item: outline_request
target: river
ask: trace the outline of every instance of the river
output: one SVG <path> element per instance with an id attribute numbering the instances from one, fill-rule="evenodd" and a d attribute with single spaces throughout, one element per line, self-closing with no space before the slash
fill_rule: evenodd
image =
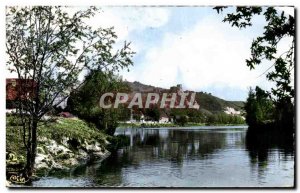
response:
<path id="1" fill-rule="evenodd" d="M 48 177 L 44 177 L 37 181 L 33 182 L 32 186 L 39 187 L 292 187 L 294 184 L 294 153 L 292 139 L 285 139 L 281 136 L 273 136 L 275 133 L 260 135 L 258 136 L 247 133 L 247 127 L 241 126 L 232 126 L 218 127 L 210 126 L 206 127 L 174 128 L 118 129 L 114 135 L 126 135 L 130 142 L 129 146 L 120 149 L 100 164 L 80 167 L 67 174 Z"/>

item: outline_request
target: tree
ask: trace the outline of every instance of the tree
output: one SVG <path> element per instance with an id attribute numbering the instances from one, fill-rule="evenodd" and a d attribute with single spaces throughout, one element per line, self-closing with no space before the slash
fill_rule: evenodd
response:
<path id="1" fill-rule="evenodd" d="M 262 35 L 253 40 L 251 47 L 251 57 L 245 61 L 250 70 L 251 70 L 262 63 L 266 60 L 272 63 L 262 75 L 266 73 L 266 78 L 270 81 L 274 81 L 276 85 L 268 94 L 272 99 L 276 107 L 278 122 L 286 123 L 288 122 L 291 127 L 293 124 L 293 119 L 294 115 L 293 111 L 294 105 L 294 85 L 292 81 L 292 75 L 295 63 L 294 55 L 295 45 L 295 20 L 293 16 L 286 16 L 283 11 L 279 14 L 274 7 L 236 7 L 235 12 L 226 14 L 223 22 L 227 22 L 236 27 L 240 28 L 245 28 L 252 25 L 252 20 L 255 15 L 263 15 L 266 22 L 264 27 L 264 31 Z M 290 41 L 289 48 L 281 53 L 278 53 L 279 49 L 278 48 L 280 42 L 284 40 L 284 39 Z M 222 12 L 226 7 L 215 7 L 218 13 Z M 253 96 L 250 92 L 248 100 L 252 100 Z M 254 103 L 250 104 L 254 106 Z"/>
<path id="2" fill-rule="evenodd" d="M 152 107 L 146 109 L 145 111 L 145 115 L 149 117 L 154 121 L 157 121 L 158 122 L 160 118 L 160 111 L 158 106 L 156 105 L 155 105 L 151 106 Z"/>
<path id="3" fill-rule="evenodd" d="M 188 118 L 189 116 L 189 120 L 190 122 L 199 123 L 204 123 L 205 121 L 205 117 L 204 113 L 203 113 L 200 111 L 196 109 L 186 109 L 187 113 Z"/>
<path id="4" fill-rule="evenodd" d="M 212 114 L 210 115 L 208 115 L 207 118 L 206 123 L 209 125 L 213 125 L 211 124 L 217 123 L 217 119 L 216 115 Z"/>
<path id="5" fill-rule="evenodd" d="M 141 120 L 141 115 L 137 113 L 136 113 L 134 114 L 133 115 L 133 119 L 134 119 L 138 122 L 142 121 Z"/>
<path id="6" fill-rule="evenodd" d="M 180 125 L 181 126 L 187 125 L 186 124 L 188 121 L 188 117 L 184 115 L 177 117 L 174 119 L 176 124 Z"/>
<path id="7" fill-rule="evenodd" d="M 175 124 L 177 124 L 181 126 L 183 126 L 188 122 L 190 117 L 188 116 L 190 111 L 189 110 L 191 109 L 179 109 L 173 108 L 175 109 L 171 109 L 170 114 L 170 115 L 173 119 Z"/>
<path id="8" fill-rule="evenodd" d="M 125 108 L 111 109 L 104 109 L 99 107 L 99 100 L 102 94 L 106 92 L 128 92 L 130 88 L 123 82 L 121 78 L 112 74 L 108 74 L 99 70 L 92 70 L 85 78 L 85 83 L 79 88 L 71 93 L 69 98 L 67 102 L 67 110 L 88 122 L 94 124 L 98 129 L 103 131 L 108 134 L 113 135 L 117 126 L 118 122 L 117 121 L 125 118 L 121 116 L 127 115 Z"/>
<path id="9" fill-rule="evenodd" d="M 53 108 L 57 106 L 68 97 L 71 91 L 77 88 L 84 83 L 79 83 L 78 77 L 83 71 L 98 70 L 106 71 L 108 73 L 116 72 L 121 68 L 126 68 L 132 64 L 131 58 L 134 53 L 130 50 L 129 43 L 125 42 L 124 46 L 117 51 L 113 52 L 113 46 L 117 37 L 112 28 L 102 28 L 94 29 L 85 23 L 88 19 L 92 17 L 97 13 L 98 9 L 94 7 L 90 7 L 85 10 L 81 10 L 72 15 L 67 13 L 67 8 L 58 6 L 53 7 L 47 6 L 36 6 L 32 7 L 8 7 L 6 11 L 6 52 L 8 56 L 7 66 L 10 71 L 17 73 L 18 79 L 22 80 L 19 93 L 27 92 L 25 88 L 32 91 L 33 95 L 21 95 L 16 102 L 18 115 L 22 121 L 22 126 L 23 142 L 27 152 L 26 166 L 24 170 L 26 175 L 32 176 L 35 159 L 37 143 L 37 132 L 38 124 L 43 116 Z M 28 88 L 27 83 L 31 83 Z"/>
<path id="10" fill-rule="evenodd" d="M 253 91 L 250 87 L 250 89 L 248 97 L 244 107 L 245 111 L 247 112 L 246 117 L 246 121 L 249 126 L 256 126 L 263 123 L 267 121 L 270 121 L 274 119 L 274 113 L 275 109 L 273 104 L 267 93 L 257 86 Z"/>

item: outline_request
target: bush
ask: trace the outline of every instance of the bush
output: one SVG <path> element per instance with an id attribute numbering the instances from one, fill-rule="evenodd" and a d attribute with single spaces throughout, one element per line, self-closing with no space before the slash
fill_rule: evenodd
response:
<path id="1" fill-rule="evenodd" d="M 122 82 L 122 80 L 117 77 L 110 75 L 100 71 L 90 71 L 92 72 L 85 77 L 85 84 L 81 86 L 79 90 L 72 92 L 67 102 L 67 106 L 66 110 L 77 116 L 82 119 L 83 119 L 91 124 L 96 125 L 97 129 L 102 130 L 109 135 L 113 135 L 118 124 L 118 120 L 124 120 L 128 114 L 125 110 L 121 108 L 117 109 L 104 109 L 99 107 L 98 105 L 100 97 L 103 93 L 108 92 L 117 91 L 126 92 L 127 88 L 126 84 Z"/>
<path id="2" fill-rule="evenodd" d="M 274 119 L 274 115 L 275 109 L 267 93 L 258 87 L 256 87 L 255 90 L 250 89 L 248 97 L 244 108 L 246 112 L 246 121 L 249 126 L 255 126 L 261 124 L 265 121 Z"/>
<path id="3" fill-rule="evenodd" d="M 184 126 L 188 121 L 188 120 L 187 116 L 179 116 L 174 119 L 175 123 L 181 126 Z"/>
<path id="4" fill-rule="evenodd" d="M 6 122 L 7 126 L 21 126 L 23 125 L 21 119 L 15 115 L 8 115 L 10 116 L 6 116 L 7 121 Z"/>
<path id="5" fill-rule="evenodd" d="M 243 118 L 241 116 L 237 115 L 231 115 L 224 113 L 216 113 L 218 114 L 213 114 L 208 116 L 207 119 L 206 123 L 210 125 L 213 124 L 244 124 L 245 122 Z"/>

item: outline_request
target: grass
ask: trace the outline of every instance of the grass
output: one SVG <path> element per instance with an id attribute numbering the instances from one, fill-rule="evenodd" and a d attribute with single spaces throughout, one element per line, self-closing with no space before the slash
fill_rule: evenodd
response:
<path id="1" fill-rule="evenodd" d="M 26 156 L 26 150 L 22 140 L 20 129 L 16 126 L 7 126 L 6 131 L 6 159 L 11 161 L 22 162 L 23 165 L 25 160 Z"/>
<path id="2" fill-rule="evenodd" d="M 85 141 L 89 143 L 99 142 L 102 147 L 105 145 L 105 141 L 108 137 L 107 135 L 98 130 L 94 127 L 79 119 L 57 118 L 56 121 L 48 122 L 43 122 L 39 123 L 38 130 L 37 134 L 39 139 L 43 138 L 52 139 L 60 143 L 64 136 L 65 137 L 81 142 Z M 7 157 L 8 163 L 12 163 L 16 162 L 19 165 L 24 163 L 26 156 L 26 150 L 24 145 L 21 131 L 22 127 L 20 125 L 18 118 L 14 116 L 7 116 L 6 125 L 6 147 Z M 38 142 L 38 146 L 43 144 L 42 142 Z"/>
<path id="3" fill-rule="evenodd" d="M 88 124 L 84 121 L 76 118 L 59 118 L 54 122 L 52 122 L 40 125 L 38 131 L 38 136 L 56 140 L 58 142 L 62 140 L 62 137 L 66 137 L 71 139 L 75 139 L 78 141 L 82 142 L 85 140 L 88 142 L 95 142 L 104 143 L 107 136 L 107 135 L 98 130 L 94 127 Z"/>

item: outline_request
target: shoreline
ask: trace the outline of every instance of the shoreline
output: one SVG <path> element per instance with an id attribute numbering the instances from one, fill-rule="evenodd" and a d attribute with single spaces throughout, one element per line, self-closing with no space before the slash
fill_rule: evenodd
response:
<path id="1" fill-rule="evenodd" d="M 182 126 L 171 124 L 173 125 L 163 124 L 152 124 L 148 125 L 134 124 L 129 124 L 127 125 L 123 125 L 116 128 L 119 129 L 223 129 L 221 128 L 226 129 L 229 127 L 236 128 L 248 128 L 249 126 L 245 124 L 223 124 L 209 125 L 201 124 L 197 125 L 191 124 L 192 125 L 187 124 L 186 126 Z"/>
<path id="2" fill-rule="evenodd" d="M 165 127 L 149 128 L 141 128 L 144 129 L 151 129 L 155 130 L 156 129 L 173 130 L 206 130 L 223 129 L 248 129 L 248 125 L 226 125 L 228 126 L 224 125 L 223 126 L 219 125 L 221 126 L 186 126 L 180 127 L 182 126 L 174 127 Z M 228 128 L 229 127 L 231 128 Z"/>

